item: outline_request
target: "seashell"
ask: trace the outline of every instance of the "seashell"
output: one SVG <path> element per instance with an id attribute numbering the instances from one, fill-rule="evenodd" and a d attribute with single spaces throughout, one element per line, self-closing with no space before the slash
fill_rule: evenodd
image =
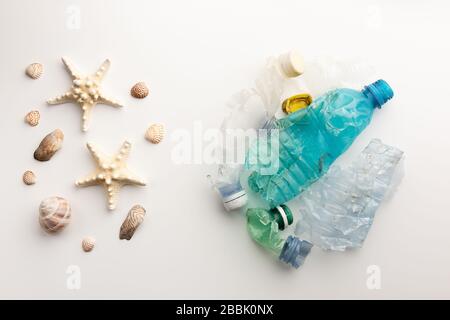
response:
<path id="1" fill-rule="evenodd" d="M 119 238 L 122 239 L 130 240 L 138 227 L 143 221 L 146 211 L 143 207 L 139 205 L 135 205 L 129 211 L 127 216 L 121 226 L 120 231 Z"/>
<path id="2" fill-rule="evenodd" d="M 42 75 L 43 71 L 43 65 L 39 63 L 31 63 L 26 69 L 26 71 L 25 71 L 28 76 L 33 79 L 37 79 Z"/>
<path id="3" fill-rule="evenodd" d="M 92 237 L 88 236 L 82 240 L 82 248 L 85 252 L 89 252 L 92 251 L 95 245 L 96 240 Z"/>
<path id="4" fill-rule="evenodd" d="M 145 83 L 143 82 L 138 82 L 132 87 L 130 92 L 133 97 L 141 99 L 146 97 L 148 95 L 149 91 L 149 90 Z"/>
<path id="5" fill-rule="evenodd" d="M 70 205 L 67 200 L 61 197 L 50 197 L 43 200 L 40 205 L 39 210 L 39 222 L 41 226 L 46 232 L 51 233 L 56 232 L 61 230 L 70 222 L 71 214 L 71 209 Z"/>
<path id="6" fill-rule="evenodd" d="M 40 116 L 40 115 L 39 111 L 35 110 L 28 112 L 27 115 L 25 117 L 25 121 L 31 126 L 36 126 L 39 124 Z"/>
<path id="7" fill-rule="evenodd" d="M 36 183 L 36 178 L 35 174 L 31 171 L 27 170 L 29 171 L 25 171 L 23 175 L 23 182 L 27 185 L 32 185 Z"/>
<path id="8" fill-rule="evenodd" d="M 64 137 L 63 133 L 60 129 L 56 129 L 45 137 L 44 138 L 34 153 L 34 158 L 39 161 L 46 161 L 50 160 L 55 153 L 61 148 Z"/>
<path id="9" fill-rule="evenodd" d="M 161 124 L 152 124 L 147 130 L 145 136 L 147 140 L 155 144 L 157 144 L 161 142 L 164 137 L 165 129 L 164 131 L 164 126 Z"/>

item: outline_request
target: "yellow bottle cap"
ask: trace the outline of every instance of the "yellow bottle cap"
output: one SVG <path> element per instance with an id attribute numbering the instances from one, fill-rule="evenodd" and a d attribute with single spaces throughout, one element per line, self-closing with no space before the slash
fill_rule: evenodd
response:
<path id="1" fill-rule="evenodd" d="M 282 110 L 287 114 L 289 114 L 305 108 L 311 104 L 313 100 L 311 96 L 312 95 L 310 95 L 306 93 L 302 93 L 304 94 L 300 94 L 292 96 L 283 101 L 282 106 Z"/>

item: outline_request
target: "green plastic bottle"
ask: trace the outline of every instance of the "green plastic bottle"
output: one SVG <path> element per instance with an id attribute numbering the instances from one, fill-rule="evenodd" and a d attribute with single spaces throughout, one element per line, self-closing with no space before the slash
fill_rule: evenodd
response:
<path id="1" fill-rule="evenodd" d="M 247 229 L 251 237 L 264 248 L 276 255 L 279 259 L 296 268 L 300 267 L 311 250 L 312 244 L 306 241 L 301 240 L 294 236 L 290 236 L 286 239 L 283 238 L 280 230 L 283 230 L 293 222 L 293 216 L 291 211 L 286 205 L 282 205 L 268 211 L 261 208 L 252 208 L 248 209 L 246 214 L 247 218 Z"/>

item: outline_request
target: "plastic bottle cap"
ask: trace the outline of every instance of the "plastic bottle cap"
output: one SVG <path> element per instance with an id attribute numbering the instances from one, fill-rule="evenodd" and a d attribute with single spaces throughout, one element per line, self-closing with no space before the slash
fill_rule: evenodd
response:
<path id="1" fill-rule="evenodd" d="M 277 206 L 277 207 L 270 210 L 270 212 L 274 217 L 276 221 L 278 224 L 280 230 L 284 230 L 288 225 L 292 224 L 293 220 L 293 216 L 291 210 L 285 205 L 280 205 L 282 206 Z"/>
<path id="2" fill-rule="evenodd" d="M 291 77 L 296 77 L 304 73 L 304 61 L 302 56 L 298 51 L 294 50 L 291 51 L 281 55 L 278 59 L 282 69 L 286 76 Z"/>
<path id="3" fill-rule="evenodd" d="M 223 204 L 226 210 L 229 211 L 235 210 L 240 208 L 246 205 L 248 201 L 248 197 L 246 192 L 245 190 L 241 190 L 228 196 L 222 198 Z"/>
<path id="4" fill-rule="evenodd" d="M 376 107 L 379 108 L 389 100 L 393 97 L 394 94 L 392 89 L 387 82 L 382 79 L 381 79 L 369 85 L 364 87 L 362 91 L 365 95 L 369 97 L 369 96 L 373 97 L 374 101 Z"/>

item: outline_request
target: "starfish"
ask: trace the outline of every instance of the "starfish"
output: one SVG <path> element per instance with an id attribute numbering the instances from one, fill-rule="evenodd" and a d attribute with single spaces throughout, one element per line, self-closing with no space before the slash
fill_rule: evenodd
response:
<path id="1" fill-rule="evenodd" d="M 100 83 L 110 66 L 110 60 L 106 59 L 94 75 L 84 76 L 78 73 L 71 62 L 67 58 L 63 57 L 62 60 L 73 80 L 73 85 L 67 92 L 61 95 L 47 101 L 48 104 L 53 105 L 74 102 L 79 104 L 83 110 L 82 123 L 82 130 L 87 131 L 91 111 L 97 103 L 102 104 L 110 105 L 114 107 L 123 107 L 120 103 L 104 95 L 100 87 Z"/>
<path id="2" fill-rule="evenodd" d="M 76 186 L 83 187 L 97 185 L 102 185 L 107 189 L 108 203 L 108 208 L 113 211 L 116 207 L 119 190 L 124 185 L 135 185 L 144 186 L 147 184 L 131 172 L 127 167 L 125 162 L 129 154 L 131 147 L 131 142 L 125 141 L 116 155 L 112 156 L 107 156 L 98 151 L 91 143 L 87 143 L 87 147 L 97 164 L 97 170 L 85 178 L 76 182 Z"/>

